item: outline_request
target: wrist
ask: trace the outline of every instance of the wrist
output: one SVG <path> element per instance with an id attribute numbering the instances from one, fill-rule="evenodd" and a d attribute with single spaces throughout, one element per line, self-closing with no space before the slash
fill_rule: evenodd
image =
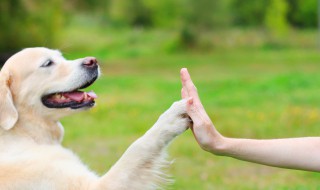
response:
<path id="1" fill-rule="evenodd" d="M 202 149 L 208 152 L 212 153 L 216 155 L 224 155 L 227 150 L 228 138 L 225 137 L 219 133 L 210 121 L 210 122 L 202 124 L 201 127 L 202 125 L 201 129 L 206 129 L 202 131 L 202 133 L 206 133 L 205 135 L 197 134 L 195 133 L 196 137 L 197 136 L 196 140 L 197 138 L 198 143 Z"/>
<path id="2" fill-rule="evenodd" d="M 228 144 L 228 138 L 225 137 L 220 134 L 219 134 L 215 136 L 212 142 L 209 150 L 207 150 L 207 151 L 219 156 L 223 156 L 226 155 Z"/>

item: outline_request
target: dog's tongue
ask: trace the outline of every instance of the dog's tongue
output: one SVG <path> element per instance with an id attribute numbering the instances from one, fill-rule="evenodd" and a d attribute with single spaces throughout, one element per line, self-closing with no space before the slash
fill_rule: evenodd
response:
<path id="1" fill-rule="evenodd" d="M 61 94 L 67 98 L 69 98 L 75 101 L 79 102 L 83 100 L 84 98 L 84 94 L 85 92 L 76 91 L 74 92 L 68 92 Z"/>
<path id="2" fill-rule="evenodd" d="M 75 101 L 80 102 L 89 98 L 92 99 L 98 98 L 97 97 L 97 96 L 93 91 L 87 92 L 75 91 L 73 92 L 66 92 L 61 95 L 65 96 L 67 98 L 71 99 Z"/>
<path id="3" fill-rule="evenodd" d="M 91 91 L 87 93 L 87 95 L 94 99 L 96 99 L 98 96 L 92 91 Z"/>

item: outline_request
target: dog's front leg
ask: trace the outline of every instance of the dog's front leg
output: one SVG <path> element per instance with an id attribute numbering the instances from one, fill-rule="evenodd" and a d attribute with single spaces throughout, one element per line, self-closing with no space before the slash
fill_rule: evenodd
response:
<path id="1" fill-rule="evenodd" d="M 110 171 L 102 177 L 94 187 L 94 189 L 121 190 L 146 190 L 157 189 L 159 184 L 161 184 L 166 181 L 165 175 L 161 172 L 161 168 L 166 165 L 165 152 L 166 146 L 178 135 L 184 132 L 188 128 L 190 121 L 186 114 L 186 100 L 183 100 L 176 102 L 163 114 L 159 118 L 155 125 L 140 138 L 133 143 L 127 150 L 116 164 L 112 167 Z"/>

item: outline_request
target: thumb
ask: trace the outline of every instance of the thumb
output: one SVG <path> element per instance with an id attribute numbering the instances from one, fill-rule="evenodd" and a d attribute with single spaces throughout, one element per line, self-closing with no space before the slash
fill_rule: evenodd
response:
<path id="1" fill-rule="evenodd" d="M 187 104 L 191 106 L 192 104 L 193 106 L 193 97 L 189 97 L 187 100 Z"/>

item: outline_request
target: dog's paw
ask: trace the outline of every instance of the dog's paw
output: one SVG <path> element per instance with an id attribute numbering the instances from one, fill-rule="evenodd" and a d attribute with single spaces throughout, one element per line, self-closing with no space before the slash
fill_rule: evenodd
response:
<path id="1" fill-rule="evenodd" d="M 161 115 L 158 121 L 161 126 L 159 126 L 161 130 L 162 131 L 171 135 L 175 136 L 179 135 L 185 131 L 191 126 L 192 122 L 190 118 L 187 114 L 187 100 L 183 99 L 172 104 L 172 105 L 166 112 Z"/>

